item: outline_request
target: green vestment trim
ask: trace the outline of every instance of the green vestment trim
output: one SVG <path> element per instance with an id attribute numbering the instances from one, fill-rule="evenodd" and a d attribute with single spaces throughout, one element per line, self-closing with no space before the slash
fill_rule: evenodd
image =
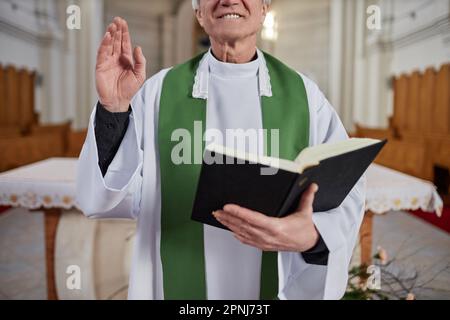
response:
<path id="1" fill-rule="evenodd" d="M 170 70 L 165 77 L 161 93 L 158 126 L 158 139 L 161 175 L 161 241 L 160 248 L 163 272 L 164 299 L 186 299 L 201 300 L 207 298 L 203 233 L 203 225 L 190 219 L 201 167 L 194 155 L 197 149 L 204 150 L 204 142 L 196 144 L 194 136 L 203 136 L 206 125 L 206 100 L 192 97 L 194 78 L 203 54 Z M 306 91 L 302 78 L 298 74 L 270 55 L 264 54 L 269 72 L 273 97 L 262 97 L 262 108 L 263 128 L 270 133 L 272 129 L 279 129 L 279 155 L 274 155 L 285 159 L 294 160 L 298 153 L 309 144 L 309 111 Z M 260 299 L 276 299 L 278 291 L 277 252 L 264 252 L 262 257 Z M 174 164 L 171 157 L 173 148 L 181 142 L 177 140 L 172 142 L 172 133 L 181 129 L 190 134 L 191 164 Z M 270 138 L 266 138 L 266 154 L 271 155 Z M 201 128 L 193 126 L 196 121 L 201 122 Z"/>

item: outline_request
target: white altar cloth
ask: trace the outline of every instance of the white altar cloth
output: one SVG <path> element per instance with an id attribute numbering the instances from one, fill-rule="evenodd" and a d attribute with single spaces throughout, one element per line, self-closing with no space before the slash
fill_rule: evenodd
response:
<path id="1" fill-rule="evenodd" d="M 19 206 L 31 209 L 46 208 L 56 208 L 69 209 L 76 206 L 75 197 L 75 183 L 77 158 L 51 158 L 8 171 L 0 174 L 0 205 L 9 206 Z"/>
<path id="2" fill-rule="evenodd" d="M 442 214 L 443 202 L 437 191 L 435 186 L 430 182 L 375 164 L 372 164 L 366 172 L 367 183 L 366 206 L 366 210 L 378 214 L 382 214 L 390 211 L 413 210 L 420 209 L 427 212 L 435 212 L 439 216 Z"/>

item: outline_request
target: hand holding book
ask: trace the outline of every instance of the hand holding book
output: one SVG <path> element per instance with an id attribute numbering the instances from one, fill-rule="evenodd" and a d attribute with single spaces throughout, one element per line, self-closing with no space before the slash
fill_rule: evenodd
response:
<path id="1" fill-rule="evenodd" d="M 314 212 L 325 212 L 340 206 L 346 197 L 387 142 L 371 139 L 350 139 L 345 141 L 306 148 L 299 155 L 295 161 L 257 156 L 258 155 L 244 154 L 219 146 L 207 147 L 204 157 L 217 158 L 218 153 L 227 159 L 220 163 L 209 164 L 203 163 L 192 212 L 192 219 L 199 222 L 225 229 L 229 228 L 216 220 L 211 213 L 222 208 L 227 204 L 234 204 L 268 216 L 280 218 L 289 215 L 295 211 L 302 196 L 311 184 L 316 183 L 321 189 L 315 194 L 312 206 Z M 262 174 L 268 167 L 273 174 L 268 175 Z"/>
<path id="2" fill-rule="evenodd" d="M 277 251 L 304 252 L 314 247 L 319 238 L 319 234 L 314 225 L 312 217 L 313 213 L 313 205 L 314 197 L 318 189 L 317 184 L 312 184 L 303 194 L 296 210 L 291 214 L 282 218 L 270 217 L 262 213 L 258 212 L 232 204 L 225 205 L 223 209 L 213 212 L 215 218 L 234 233 L 235 238 L 244 244 L 258 248 L 264 251 Z"/>

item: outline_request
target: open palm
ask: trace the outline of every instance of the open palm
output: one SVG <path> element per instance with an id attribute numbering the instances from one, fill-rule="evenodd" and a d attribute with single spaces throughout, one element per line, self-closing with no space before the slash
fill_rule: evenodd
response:
<path id="1" fill-rule="evenodd" d="M 96 87 L 100 102 L 109 112 L 124 112 L 128 110 L 132 98 L 143 84 L 146 78 L 146 61 L 141 48 L 137 46 L 133 51 L 127 23 L 123 18 L 116 17 L 108 27 L 107 31 L 98 50 L 95 75 L 96 79 Z"/>

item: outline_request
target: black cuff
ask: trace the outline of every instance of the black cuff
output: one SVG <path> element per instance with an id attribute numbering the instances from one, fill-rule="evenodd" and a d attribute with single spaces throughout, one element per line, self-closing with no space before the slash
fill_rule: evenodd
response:
<path id="1" fill-rule="evenodd" d="M 303 258 L 305 262 L 309 264 L 326 266 L 328 262 L 329 251 L 321 235 L 319 235 L 319 239 L 315 246 L 312 248 L 302 253 Z"/>
<path id="2" fill-rule="evenodd" d="M 104 177 L 109 166 L 114 158 L 127 130 L 129 122 L 129 116 L 131 112 L 131 106 L 127 112 L 113 113 L 106 110 L 98 101 L 96 110 L 95 127 L 95 133 L 99 160 L 98 164 Z"/>

